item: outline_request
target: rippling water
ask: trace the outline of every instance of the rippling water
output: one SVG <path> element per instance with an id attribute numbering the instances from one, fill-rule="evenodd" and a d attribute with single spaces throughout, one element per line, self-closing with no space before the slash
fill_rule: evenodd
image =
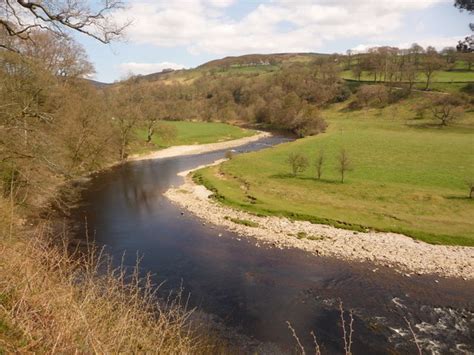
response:
<path id="1" fill-rule="evenodd" d="M 137 253 L 142 257 L 141 267 L 143 271 L 155 273 L 157 282 L 166 281 L 162 293 L 183 286 L 186 293 L 190 293 L 190 304 L 218 318 L 225 325 L 263 345 L 272 343 L 271 351 L 292 352 L 295 344 L 285 322 L 290 321 L 310 354 L 313 347 L 310 332 L 313 329 L 325 353 L 341 353 L 343 349 L 342 334 L 338 304 L 341 299 L 346 309 L 354 309 L 354 342 L 353 349 L 356 354 L 417 353 L 404 318 L 408 319 L 425 351 L 437 353 L 463 353 L 474 352 L 474 283 L 465 281 L 424 276 L 405 277 L 387 268 L 377 267 L 369 263 L 349 263 L 330 258 L 309 255 L 300 250 L 283 250 L 267 247 L 256 248 L 254 240 L 240 237 L 217 227 L 207 225 L 170 203 L 162 194 L 169 187 L 178 185 L 183 181 L 176 173 L 223 158 L 225 150 L 197 155 L 128 163 L 96 175 L 87 185 L 82 195 L 81 204 L 73 213 L 73 218 L 79 227 L 78 236 L 83 236 L 86 224 L 91 236 L 120 262 L 125 251 L 125 265 L 135 265 Z M 286 141 L 281 137 L 272 137 L 237 148 L 239 152 L 258 150 Z"/>

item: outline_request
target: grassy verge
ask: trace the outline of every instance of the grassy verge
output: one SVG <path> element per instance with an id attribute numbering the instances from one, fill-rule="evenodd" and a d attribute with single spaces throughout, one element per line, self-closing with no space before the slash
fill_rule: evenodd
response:
<path id="1" fill-rule="evenodd" d="M 474 177 L 474 156 L 473 147 L 474 113 L 467 113 L 463 119 L 451 127 L 441 128 L 428 119 L 416 119 L 413 108 L 419 101 L 415 98 L 381 109 L 348 111 L 344 105 L 336 105 L 324 112 L 330 124 L 328 132 L 319 136 L 307 138 L 263 151 L 239 156 L 219 167 L 211 167 L 199 171 L 195 178 L 215 192 L 217 198 L 226 204 L 261 215 L 278 215 L 356 230 L 373 229 L 383 231 L 399 232 L 430 243 L 474 246 L 474 201 L 467 198 L 468 190 L 465 181 Z M 324 151 L 326 160 L 321 181 L 316 179 L 314 164 L 302 174 L 292 176 L 286 160 L 290 152 L 299 152 L 306 155 L 312 164 L 320 150 Z M 337 156 L 343 147 L 349 154 L 354 170 L 349 172 L 346 182 L 342 185 L 337 170 Z"/>
<path id="2" fill-rule="evenodd" d="M 234 218 L 227 216 L 224 218 L 233 222 L 233 223 L 242 225 L 250 227 L 257 227 L 259 226 L 258 223 L 248 220 L 244 219 Z"/>
<path id="3" fill-rule="evenodd" d="M 154 135 L 150 144 L 146 144 L 146 129 L 137 129 L 136 134 L 137 142 L 133 148 L 133 153 L 144 153 L 152 150 L 161 149 L 177 145 L 187 145 L 213 143 L 237 139 L 254 135 L 255 131 L 238 127 L 223 123 L 209 122 L 170 121 L 159 121 L 172 127 L 176 134 L 172 139 L 165 140 L 160 136 L 159 132 Z"/>

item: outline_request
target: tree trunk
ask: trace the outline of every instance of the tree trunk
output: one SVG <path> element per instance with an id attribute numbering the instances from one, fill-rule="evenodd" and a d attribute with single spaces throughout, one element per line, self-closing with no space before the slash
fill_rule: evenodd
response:
<path id="1" fill-rule="evenodd" d="M 426 82 L 425 91 L 429 89 L 431 81 L 431 74 L 427 75 L 427 80 Z"/>
<path id="2" fill-rule="evenodd" d="M 146 143 L 150 143 L 152 139 L 152 137 L 154 133 L 154 132 L 153 128 L 148 128 L 147 137 Z"/>

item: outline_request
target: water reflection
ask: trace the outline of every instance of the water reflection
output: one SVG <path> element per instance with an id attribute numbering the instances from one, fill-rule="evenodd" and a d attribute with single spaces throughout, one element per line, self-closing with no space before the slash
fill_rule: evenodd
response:
<path id="1" fill-rule="evenodd" d="M 411 317 L 414 323 L 426 322 L 436 324 L 439 310 L 450 306 L 453 311 L 452 329 L 461 326 L 462 308 L 468 311 L 467 317 L 472 317 L 474 286 L 461 281 L 441 280 L 435 284 L 433 277 L 421 276 L 415 279 L 407 278 L 383 268 L 374 274 L 372 265 L 353 264 L 326 258 L 310 256 L 299 250 L 281 250 L 270 248 L 255 248 L 255 241 L 240 238 L 232 233 L 207 225 L 185 213 L 161 195 L 169 186 L 179 184 L 182 180 L 176 173 L 222 158 L 225 152 L 221 151 L 193 156 L 136 162 L 117 167 L 97 176 L 83 193 L 83 205 L 73 213 L 85 229 L 83 221 L 87 218 L 90 235 L 95 234 L 98 245 L 107 245 L 107 250 L 119 260 L 126 251 L 124 260 L 127 265 L 134 265 L 137 251 L 143 256 L 142 269 L 157 274 L 157 283 L 166 280 L 164 291 L 177 288 L 182 284 L 191 295 L 191 304 L 220 317 L 225 323 L 258 340 L 277 343 L 284 349 L 289 350 L 294 344 L 285 322 L 291 321 L 305 343 L 311 346 L 310 330 L 314 330 L 329 353 L 342 352 L 336 299 L 342 299 L 347 306 L 356 309 L 356 332 L 354 340 L 354 351 L 360 353 L 386 353 L 390 350 L 405 353 L 415 350 L 406 339 L 393 338 L 391 329 L 405 326 L 400 312 Z M 427 339 L 439 339 L 442 349 L 452 348 L 461 342 L 474 348 L 470 333 L 459 330 L 448 336 L 441 331 L 437 335 L 435 326 Z M 280 142 L 281 138 L 273 138 L 239 148 L 239 151 L 257 150 Z M 403 309 L 393 302 L 394 297 L 398 299 Z M 398 341 L 405 345 L 397 347 Z"/>

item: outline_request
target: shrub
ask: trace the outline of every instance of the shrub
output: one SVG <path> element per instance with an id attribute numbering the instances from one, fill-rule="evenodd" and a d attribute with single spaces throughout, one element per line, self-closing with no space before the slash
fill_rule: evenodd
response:
<path id="1" fill-rule="evenodd" d="M 388 102 L 392 104 L 395 103 L 396 103 L 404 99 L 409 97 L 411 93 L 409 89 L 407 88 L 403 88 L 401 89 L 395 89 L 391 91 L 388 98 Z"/>
<path id="2" fill-rule="evenodd" d="M 226 150 L 225 157 L 225 158 L 230 160 L 233 159 L 234 155 L 233 151 L 232 150 L 228 150 L 227 152 Z"/>
<path id="3" fill-rule="evenodd" d="M 336 92 L 332 101 L 333 102 L 335 103 L 347 101 L 351 95 L 351 91 L 348 85 L 342 85 L 340 86 L 339 86 Z"/>

